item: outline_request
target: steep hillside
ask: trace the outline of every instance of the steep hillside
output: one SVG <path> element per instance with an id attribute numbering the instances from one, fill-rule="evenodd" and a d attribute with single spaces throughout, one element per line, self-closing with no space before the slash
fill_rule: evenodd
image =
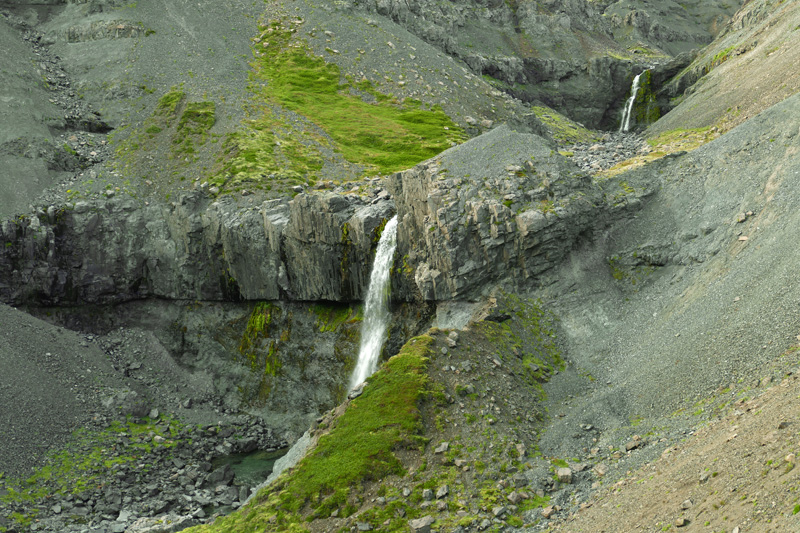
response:
<path id="1" fill-rule="evenodd" d="M 614 127 L 618 120 L 617 112 L 636 70 L 709 43 L 741 3 L 709 1 L 678 2 L 603 1 L 563 0 L 495 2 L 370 1 L 345 2 L 391 18 L 421 38 L 466 63 L 472 71 L 524 101 L 550 106 L 573 119 L 592 127 Z"/>
<path id="2" fill-rule="evenodd" d="M 664 87 L 663 94 L 680 104 L 648 130 L 648 135 L 654 135 L 678 128 L 710 128 L 715 126 L 724 131 L 736 126 L 797 92 L 800 88 L 800 74 L 796 66 L 800 60 L 800 4 L 795 1 L 754 0 L 745 4 L 725 26 L 713 44 L 705 48 L 689 66 Z"/>
<path id="3" fill-rule="evenodd" d="M 4 87 L 10 102 L 27 103 L 7 106 L 9 121 L 22 127 L 5 131 L 0 153 L 9 169 L 5 190 L 26 191 L 25 198 L 9 191 L 1 209 L 7 216 L 28 205 L 26 199 L 48 190 L 42 201 L 89 196 L 110 191 L 158 199 L 204 183 L 223 192 L 280 194 L 315 186 L 400 170 L 503 121 L 530 133 L 545 133 L 527 103 L 554 107 L 563 114 L 590 126 L 616 127 L 619 111 L 635 71 L 708 42 L 736 5 L 718 1 L 654 7 L 644 2 L 497 2 L 492 4 L 380 2 L 269 2 L 259 5 L 106 0 L 79 3 L 64 0 L 40 4 L 18 1 L 3 3 L 4 71 L 38 86 L 32 97 L 15 84 Z M 299 84 L 324 71 L 327 80 L 309 93 L 315 103 L 291 97 Z M 336 118 L 344 114 L 364 117 L 356 130 Z M 295 62 L 291 54 L 304 48 L 315 61 Z M 388 136 L 389 132 L 405 131 L 399 139 Z"/>

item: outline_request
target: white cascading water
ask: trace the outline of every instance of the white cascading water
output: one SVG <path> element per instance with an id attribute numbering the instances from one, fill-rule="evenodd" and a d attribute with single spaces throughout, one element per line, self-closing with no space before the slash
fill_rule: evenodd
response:
<path id="1" fill-rule="evenodd" d="M 381 350 L 386 338 L 386 334 L 390 317 L 388 306 L 388 300 L 390 289 L 390 270 L 393 263 L 393 257 L 396 246 L 397 220 L 396 216 L 387 222 L 381 235 L 376 252 L 365 302 L 364 319 L 362 324 L 360 349 L 356 366 L 350 380 L 350 389 L 357 387 L 376 371 Z"/>
<path id="2" fill-rule="evenodd" d="M 631 95 L 627 101 L 623 111 L 622 121 L 620 126 L 619 133 L 628 132 L 630 129 L 631 116 L 636 97 L 639 87 L 640 78 L 644 71 L 634 78 L 631 91 Z"/>

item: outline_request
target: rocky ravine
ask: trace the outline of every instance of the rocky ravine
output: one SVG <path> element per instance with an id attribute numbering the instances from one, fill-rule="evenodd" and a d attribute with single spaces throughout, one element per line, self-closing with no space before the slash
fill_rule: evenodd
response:
<path id="1" fill-rule="evenodd" d="M 414 470 L 383 487 L 368 483 L 328 511 L 336 528 L 409 527 L 409 519 L 429 517 L 447 529 L 542 529 L 553 519 L 578 509 L 591 490 L 656 457 L 667 444 L 688 435 L 696 423 L 674 415 L 718 389 L 745 394 L 760 369 L 783 353 L 797 335 L 796 251 L 791 245 L 797 225 L 797 99 L 796 95 L 691 154 L 679 154 L 610 180 L 584 174 L 561 157 L 545 139 L 501 127 L 403 173 L 347 191 L 317 192 L 265 203 L 262 198 L 215 198 L 202 188 L 170 202 L 113 189 L 101 199 L 54 201 L 2 223 L 0 291 L 8 302 L 32 305 L 130 302 L 116 307 L 32 308 L 39 316 L 93 332 L 79 337 L 3 307 L 3 363 L 20 383 L 0 391 L 20 407 L 11 417 L 11 439 L 25 444 L 30 434 L 55 451 L 68 441 L 66 430 L 82 425 L 113 433 L 118 415 L 152 415 L 161 422 L 131 426 L 111 440 L 127 449 L 145 449 L 148 455 L 130 456 L 102 443 L 106 461 L 122 460 L 114 477 L 101 479 L 110 490 L 91 489 L 58 503 L 21 503 L 4 487 L 4 509 L 15 514 L 0 527 L 120 530 L 138 516 L 169 511 L 205 521 L 199 507 L 241 500 L 245 491 L 231 490 L 225 472 L 205 473 L 206 457 L 238 448 L 238 437 L 273 447 L 295 439 L 314 417 L 343 398 L 342 383 L 352 356 L 359 311 L 352 307 L 286 302 L 289 298 L 352 301 L 363 291 L 369 257 L 382 220 L 395 211 L 402 217 L 401 243 L 394 274 L 395 298 L 414 302 L 399 309 L 388 353 L 430 324 L 427 301 L 442 303 L 437 324 L 460 332 L 433 332 L 430 376 L 438 387 L 422 406 L 424 434 L 435 443 L 402 457 Z M 521 325 L 512 311 L 475 313 L 476 304 L 498 287 L 538 297 L 561 319 L 556 336 L 570 364 L 565 368 L 530 359 L 530 342 L 504 336 Z M 118 15 L 114 2 L 70 3 L 64 11 L 27 14 L 28 24 L 46 19 L 64 51 L 76 34 L 85 51 L 96 37 L 131 39 L 126 24 L 106 25 Z M 4 457 L 20 475 L 43 456 L 34 449 L 20 459 L 4 447 Z M 766 2 L 753 2 L 735 24 L 759 23 Z M 67 32 L 70 13 L 105 21 Z M 239 409 L 266 421 L 258 430 L 243 429 Z M 543 455 L 518 460 L 520 440 L 535 445 Z M 197 299 L 283 299 L 279 301 L 239 304 L 211 303 Z M 337 21 L 353 21 L 365 13 L 342 4 Z M 165 465 L 161 476 L 145 479 L 147 461 Z M 202 429 L 174 427 L 166 413 L 175 414 Z M 275 529 L 275 522 L 255 508 L 254 518 Z M 199 455 L 182 448 L 187 438 L 197 440 Z M 440 446 L 457 438 L 470 441 L 449 451 Z M 153 297 L 191 299 L 172 302 L 129 301 Z M 165 484 L 164 498 L 140 487 Z M 504 99 L 504 108 L 523 109 L 521 102 Z M 13 152 L 14 162 L 42 161 Z M 75 453 L 92 455 L 98 446 L 86 445 Z M 149 94 L 134 82 L 130 95 Z M 329 427 L 336 419 L 328 415 L 317 422 Z M 66 509 L 76 514 L 46 522 Z M 568 462 L 572 477 L 556 472 Z M 177 452 L 155 445 L 176 442 Z M 540 428 L 542 411 L 553 418 Z M 88 93 L 106 93 L 90 83 Z M 51 392 L 54 402 L 36 401 Z M 60 78 L 52 64 L 43 70 Z M 40 522 L 25 522 L 37 511 Z"/>

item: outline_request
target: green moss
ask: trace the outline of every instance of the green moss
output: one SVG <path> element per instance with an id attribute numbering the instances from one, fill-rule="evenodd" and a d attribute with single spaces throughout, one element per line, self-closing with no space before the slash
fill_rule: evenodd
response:
<path id="1" fill-rule="evenodd" d="M 657 103 L 657 99 L 652 87 L 652 74 L 651 70 L 646 70 L 640 78 L 640 82 L 632 113 L 636 124 L 643 125 L 648 125 L 653 123 L 659 119 L 661 115 L 661 110 Z"/>
<path id="2" fill-rule="evenodd" d="M 714 55 L 707 70 L 710 70 L 719 65 L 727 61 L 731 54 L 737 47 L 737 45 L 733 45 L 726 48 Z"/>
<path id="3" fill-rule="evenodd" d="M 204 136 L 207 132 L 216 122 L 215 103 L 210 101 L 203 101 L 199 102 L 188 102 L 181 116 L 177 129 L 185 135 L 197 135 Z"/>
<path id="4" fill-rule="evenodd" d="M 269 396 L 273 380 L 279 374 L 281 363 L 278 351 L 278 340 L 270 338 L 270 326 L 274 318 L 280 315 L 281 311 L 279 307 L 267 302 L 261 302 L 256 304 L 248 319 L 247 325 L 240 341 L 238 349 L 240 356 L 258 378 L 255 390 L 240 389 L 245 401 L 257 405 L 263 405 Z"/>
<path id="5" fill-rule="evenodd" d="M 497 347 L 496 354 L 515 354 L 520 358 L 527 372 L 526 378 L 540 395 L 544 394 L 541 383 L 546 381 L 555 369 L 563 369 L 564 363 L 557 343 L 556 326 L 556 317 L 545 309 L 540 300 L 528 300 L 509 294 L 503 296 L 498 305 L 503 307 L 497 310 L 510 317 L 503 322 L 483 321 L 475 325 L 475 330 L 481 334 L 490 342 Z"/>
<path id="6" fill-rule="evenodd" d="M 0 501 L 7 503 L 31 503 L 55 497 L 63 497 L 69 494 L 77 494 L 95 487 L 99 479 L 108 474 L 107 470 L 118 464 L 130 464 L 140 461 L 144 453 L 148 453 L 157 448 L 171 448 L 177 444 L 174 440 L 183 426 L 176 420 L 162 416 L 158 424 L 148 418 L 142 423 L 135 423 L 130 418 L 125 422 L 115 421 L 105 430 L 96 432 L 80 429 L 73 434 L 72 443 L 62 450 L 48 455 L 43 466 L 27 479 L 6 479 L 0 476 Z M 27 505 L 31 509 L 11 517 L 22 527 L 29 523 L 39 510 Z M 119 454 L 115 451 L 118 445 L 117 441 L 119 434 L 124 434 L 132 440 Z M 162 443 L 153 439 L 139 440 L 138 436 L 164 436 Z"/>
<path id="7" fill-rule="evenodd" d="M 588 143 L 598 140 L 600 136 L 596 133 L 575 122 L 563 115 L 548 107 L 540 106 L 533 106 L 532 109 L 536 116 L 543 122 L 550 132 L 554 139 L 562 143 L 575 143 L 584 142 Z"/>
<path id="8" fill-rule="evenodd" d="M 159 99 L 154 113 L 163 117 L 175 117 L 178 106 L 181 104 L 185 97 L 185 92 L 177 88 L 173 88 Z"/>
<path id="9" fill-rule="evenodd" d="M 345 306 L 333 304 L 329 305 L 315 304 L 310 307 L 309 311 L 317 315 L 317 320 L 316 325 L 320 332 L 333 332 L 338 330 L 343 324 L 347 323 L 351 324 L 363 320 L 360 306 Z"/>
<path id="10" fill-rule="evenodd" d="M 214 523 L 186 531 L 205 532 L 222 532 L 305 531 L 304 517 L 328 516 L 333 509 L 341 509 L 340 513 L 346 515 L 355 509 L 347 503 L 351 488 L 369 481 L 377 481 L 389 475 L 405 473 L 403 467 L 395 452 L 399 449 L 419 446 L 417 437 L 422 431 L 421 415 L 417 405 L 425 391 L 427 381 L 426 368 L 432 337 L 422 336 L 412 339 L 371 378 L 362 395 L 353 401 L 328 434 L 320 437 L 317 445 L 292 471 L 282 477 L 270 488 L 259 493 L 251 504 L 226 517 L 217 519 Z"/>
<path id="11" fill-rule="evenodd" d="M 116 156 L 115 165 L 117 170 L 128 176 L 149 174 L 148 169 L 153 172 L 162 193 L 168 193 L 172 188 L 170 182 L 175 179 L 185 180 L 186 176 L 178 176 L 201 156 L 199 147 L 205 144 L 209 136 L 209 131 L 216 123 L 216 104 L 211 101 L 188 102 L 185 92 L 178 88 L 174 88 L 160 98 L 151 116 L 144 121 L 141 127 L 131 132 L 127 139 L 116 142 Z M 164 146 L 169 146 L 168 157 L 160 157 L 158 169 L 152 169 L 153 154 Z"/>
<path id="12" fill-rule="evenodd" d="M 241 180 L 264 184 L 266 180 L 284 179 L 288 176 L 298 179 L 315 179 L 322 166 L 321 152 L 331 150 L 369 174 L 385 174 L 410 167 L 437 154 L 464 139 L 464 134 L 439 107 L 426 108 L 418 101 L 400 101 L 377 92 L 366 82 L 353 83 L 343 80 L 338 66 L 314 55 L 306 43 L 299 38 L 292 22 L 272 22 L 260 36 L 269 46 L 255 45 L 251 89 L 253 96 L 251 118 L 245 121 L 241 130 L 229 138 L 228 148 L 218 179 L 220 183 L 229 175 L 233 176 L 229 189 Z M 379 95 L 366 101 L 360 94 Z"/>

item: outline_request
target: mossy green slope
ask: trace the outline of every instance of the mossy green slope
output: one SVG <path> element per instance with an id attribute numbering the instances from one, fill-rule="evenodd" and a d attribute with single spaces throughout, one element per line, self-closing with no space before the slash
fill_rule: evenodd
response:
<path id="1" fill-rule="evenodd" d="M 427 335 L 410 340 L 399 354 L 388 360 L 380 372 L 372 377 L 362 396 L 352 401 L 348 409 L 337 421 L 329 433 L 321 437 L 316 447 L 291 473 L 280 478 L 269 490 L 262 491 L 249 506 L 236 513 L 194 530 L 211 532 L 304 531 L 303 516 L 308 514 L 312 516 L 331 511 L 346 503 L 348 492 L 360 484 L 392 474 L 403 474 L 403 467 L 395 452 L 400 448 L 409 448 L 419 445 L 413 437 L 422 431 L 421 417 L 418 404 L 424 392 L 427 379 L 425 369 L 429 347 L 433 339 Z"/>
<path id="2" fill-rule="evenodd" d="M 189 183 L 197 177 L 198 167 L 208 171 L 213 165 L 212 151 L 207 143 L 217 144 L 220 137 L 211 132 L 217 120 L 216 103 L 210 100 L 192 101 L 182 87 L 175 86 L 161 96 L 152 114 L 126 138 L 116 143 L 115 168 L 127 178 L 144 178 L 147 192 L 156 192 L 166 195 L 180 186 L 181 182 Z"/>
<path id="3" fill-rule="evenodd" d="M 345 79 L 337 65 L 315 55 L 299 36 L 300 20 L 270 21 L 261 26 L 261 34 L 255 40 L 251 88 L 253 99 L 249 118 L 243 124 L 242 128 L 228 139 L 221 169 L 214 181 L 230 190 L 247 184 L 256 188 L 270 188 L 281 180 L 313 184 L 321 175 L 326 163 L 349 167 L 350 177 L 357 178 L 364 174 L 384 174 L 410 167 L 439 153 L 464 139 L 464 134 L 439 107 L 425 108 L 421 102 L 407 99 L 400 101 L 374 90 L 369 83 Z"/>
<path id="4" fill-rule="evenodd" d="M 238 511 L 192 530 L 196 532 L 221 532 L 348 531 L 358 523 L 368 523 L 376 531 L 407 531 L 409 520 L 433 513 L 439 531 L 451 531 L 460 526 L 476 526 L 487 517 L 487 510 L 507 503 L 516 486 L 507 480 L 513 473 L 531 469 L 533 462 L 542 461 L 534 451 L 546 415 L 540 403 L 544 395 L 542 384 L 564 367 L 557 341 L 555 317 L 539 302 L 503 294 L 489 318 L 459 332 L 432 329 L 425 335 L 414 337 L 371 378 L 362 395 L 325 415 L 311 434 L 318 436 L 317 443 L 300 463 Z M 503 525 L 521 526 L 531 521 L 532 510 L 547 504 L 548 496 L 530 491 L 504 519 Z M 426 490 L 436 490 L 447 484 L 450 494 L 435 506 L 423 496 Z M 502 390 L 500 401 L 487 412 L 486 405 Z"/>

